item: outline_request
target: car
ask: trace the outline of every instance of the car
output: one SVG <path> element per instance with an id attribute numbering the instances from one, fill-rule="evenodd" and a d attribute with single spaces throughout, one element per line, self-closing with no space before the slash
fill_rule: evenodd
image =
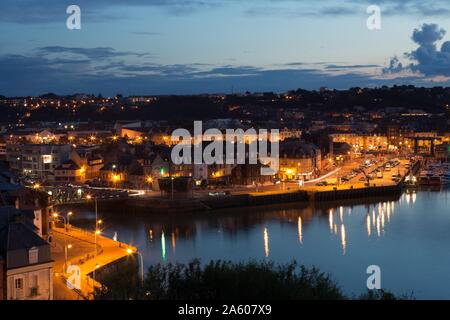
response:
<path id="1" fill-rule="evenodd" d="M 224 196 L 228 193 L 221 191 L 223 192 L 211 192 L 210 191 L 209 196 L 217 197 L 220 196 Z"/>

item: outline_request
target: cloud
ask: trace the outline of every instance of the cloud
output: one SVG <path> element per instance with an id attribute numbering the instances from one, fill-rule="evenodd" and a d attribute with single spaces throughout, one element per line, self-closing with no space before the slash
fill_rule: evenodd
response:
<path id="1" fill-rule="evenodd" d="M 437 41 L 442 40 L 446 33 L 446 31 L 438 26 L 437 24 L 423 24 L 421 28 L 419 29 L 415 29 L 412 36 L 412 40 L 418 44 L 422 46 L 433 46 Z"/>
<path id="2" fill-rule="evenodd" d="M 135 35 L 146 36 L 153 36 L 162 35 L 162 33 L 158 32 L 142 31 L 133 31 L 135 32 L 130 32 Z"/>
<path id="3" fill-rule="evenodd" d="M 186 94 L 228 92 L 233 88 L 237 91 L 275 91 L 280 92 L 298 88 L 317 89 L 323 86 L 340 89 L 358 86 L 375 86 L 397 84 L 423 83 L 423 77 L 416 75 L 399 78 L 394 75 L 389 79 L 377 78 L 375 74 L 368 73 L 366 69 L 376 65 L 328 65 L 291 63 L 275 66 L 269 69 L 253 66 L 193 64 L 181 64 L 165 65 L 154 63 L 148 59 L 142 62 L 126 59 L 126 55 L 135 53 L 117 51 L 111 48 L 88 48 L 44 47 L 32 51 L 27 55 L 0 55 L 0 94 L 12 96 L 38 95 L 47 92 L 54 92 L 62 94 L 70 94 L 75 92 L 98 93 L 113 95 L 118 93 L 129 94 Z M 337 68 L 339 73 L 326 67 Z M 440 84 L 436 81 L 433 85 Z"/>
<path id="4" fill-rule="evenodd" d="M 413 62 L 409 67 L 410 67 L 412 71 L 419 72 L 427 76 L 450 76 L 450 41 L 443 42 L 439 50 L 438 46 L 438 42 L 444 38 L 446 31 L 435 24 L 423 24 L 420 29 L 415 29 L 413 33 L 412 40 L 420 46 L 416 49 L 404 55 Z"/>
<path id="5" fill-rule="evenodd" d="M 335 70 L 344 69 L 342 70 L 357 69 L 374 68 L 378 68 L 381 66 L 374 64 L 355 65 L 342 65 L 330 64 L 325 67 L 326 69 Z"/>
<path id="6" fill-rule="evenodd" d="M 233 6 L 238 8 L 248 15 L 281 15 L 289 17 L 318 16 L 346 16 L 365 13 L 367 6 L 373 4 L 379 4 L 386 15 L 436 16 L 447 17 L 450 13 L 450 4 L 448 0 L 435 0 L 431 1 L 417 0 L 343 0 L 338 2 L 334 0 L 203 0 L 130 0 L 126 1 L 120 0 L 77 0 L 76 4 L 81 7 L 83 20 L 92 21 L 100 21 L 130 18 L 127 14 L 127 9 L 135 7 L 144 8 L 157 8 L 173 15 L 182 15 L 204 10 L 220 9 Z M 24 24 L 36 24 L 59 23 L 67 18 L 66 9 L 69 3 L 58 0 L 3 0 L 0 12 L 0 21 Z"/>
<path id="7" fill-rule="evenodd" d="M 406 65 L 402 63 L 398 57 L 391 58 L 389 66 L 383 69 L 383 74 L 392 74 L 406 72 L 411 72 L 420 74 L 426 77 L 450 77 L 450 41 L 443 42 L 439 49 L 438 43 L 443 40 L 447 31 L 435 24 L 424 24 L 419 28 L 414 29 L 411 40 L 418 45 L 417 49 L 405 53 L 404 56 L 410 63 Z"/>
<path id="8" fill-rule="evenodd" d="M 241 2 L 249 4 L 251 3 L 254 5 L 248 5 L 245 11 L 247 15 L 253 16 L 268 15 L 266 16 L 281 15 L 288 18 L 315 17 L 336 17 L 345 16 L 364 15 L 368 6 L 376 4 L 380 6 L 384 16 L 403 16 L 426 17 L 434 16 L 447 17 L 450 13 L 450 3 L 446 0 L 381 0 L 343 0 L 339 1 L 327 0 L 268 0 L 254 1 L 248 0 Z"/>
<path id="9" fill-rule="evenodd" d="M 91 59 L 106 59 L 119 57 L 130 56 L 144 57 L 150 55 L 147 53 L 141 53 L 129 52 L 117 51 L 110 47 L 83 48 L 79 47 L 50 46 L 42 47 L 37 49 L 39 54 L 69 54 L 82 56 Z"/>
<path id="10" fill-rule="evenodd" d="M 187 14 L 202 9 L 209 9 L 227 2 L 222 0 L 129 0 L 125 1 L 121 0 L 77 0 L 75 4 L 81 8 L 81 13 L 84 21 L 104 21 L 121 19 L 129 17 L 126 9 L 135 7 L 150 8 L 160 8 L 171 14 Z M 0 21 L 4 22 L 26 24 L 36 24 L 59 23 L 67 18 L 66 9 L 71 3 L 58 0 L 2 0 L 2 7 L 0 11 Z"/>
<path id="11" fill-rule="evenodd" d="M 386 74 L 400 73 L 400 72 L 404 71 L 404 69 L 403 65 L 400 61 L 397 56 L 394 56 L 394 57 L 390 59 L 389 67 L 383 68 L 383 73 Z"/>

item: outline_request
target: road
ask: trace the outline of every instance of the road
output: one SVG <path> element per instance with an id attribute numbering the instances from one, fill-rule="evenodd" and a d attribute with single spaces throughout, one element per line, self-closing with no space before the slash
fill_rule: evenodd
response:
<path id="1" fill-rule="evenodd" d="M 75 292 L 67 287 L 63 282 L 65 258 L 64 247 L 70 245 L 71 247 L 68 251 L 68 265 L 76 265 L 80 267 L 81 275 L 81 295 L 85 298 L 92 299 L 93 285 L 93 279 L 88 275 L 98 269 L 124 257 L 129 255 L 128 249 L 136 253 L 136 248 L 99 235 L 97 237 L 97 257 L 95 254 L 95 239 L 93 234 L 76 228 L 70 227 L 67 232 L 64 228 L 53 228 L 53 235 L 52 256 L 54 260 L 54 293 L 55 299 L 67 299 L 76 300 L 82 298 Z"/>

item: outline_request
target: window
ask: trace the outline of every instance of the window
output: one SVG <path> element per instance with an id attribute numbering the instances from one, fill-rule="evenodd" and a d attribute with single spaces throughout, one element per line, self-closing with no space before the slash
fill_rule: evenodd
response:
<path id="1" fill-rule="evenodd" d="M 21 290 L 22 288 L 23 290 L 23 278 L 17 278 L 19 279 L 15 279 L 15 289 Z"/>
<path id="2" fill-rule="evenodd" d="M 30 296 L 34 297 L 39 295 L 38 288 L 38 276 L 36 275 L 31 275 L 30 280 Z"/>
<path id="3" fill-rule="evenodd" d="M 34 264 L 38 263 L 38 248 L 34 247 L 29 250 L 29 264 Z"/>

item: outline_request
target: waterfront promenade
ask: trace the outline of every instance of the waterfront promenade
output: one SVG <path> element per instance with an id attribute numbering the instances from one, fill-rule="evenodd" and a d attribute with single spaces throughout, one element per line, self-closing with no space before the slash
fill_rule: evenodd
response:
<path id="1" fill-rule="evenodd" d="M 102 207 L 113 209 L 124 205 L 134 211 L 180 213 L 205 211 L 224 208 L 252 206 L 291 202 L 337 201 L 342 199 L 359 198 L 396 194 L 401 192 L 403 179 L 408 175 L 412 167 L 418 168 L 419 163 L 412 164 L 409 159 L 401 159 L 396 167 L 384 168 L 389 158 L 373 158 L 373 165 L 362 172 L 350 175 L 357 168 L 364 164 L 365 158 L 351 160 L 331 169 L 318 178 L 300 185 L 298 181 L 289 181 L 249 186 L 236 186 L 214 190 L 198 190 L 186 193 L 174 193 L 173 200 L 170 194 L 163 195 L 159 192 L 152 192 L 111 203 L 102 202 Z M 374 174 L 375 170 L 383 175 Z M 323 183 L 329 180 L 335 183 Z M 367 177 L 371 174 L 370 181 Z"/>
<path id="2" fill-rule="evenodd" d="M 95 238 L 94 233 L 69 226 L 67 230 L 64 228 L 53 228 L 52 256 L 55 261 L 54 266 L 54 298 L 58 300 L 67 299 L 73 300 L 84 299 L 93 299 L 94 284 L 97 288 L 101 285 L 95 282 L 93 278 L 94 271 L 98 270 L 125 257 L 129 256 L 131 252 L 136 252 L 136 248 L 132 246 L 110 239 L 101 235 L 97 235 L 97 253 L 96 255 Z M 65 282 L 67 276 L 64 271 L 64 266 L 66 262 L 66 250 L 67 252 L 67 265 L 75 265 L 80 268 L 81 286 L 81 290 L 73 290 L 69 289 Z"/>

